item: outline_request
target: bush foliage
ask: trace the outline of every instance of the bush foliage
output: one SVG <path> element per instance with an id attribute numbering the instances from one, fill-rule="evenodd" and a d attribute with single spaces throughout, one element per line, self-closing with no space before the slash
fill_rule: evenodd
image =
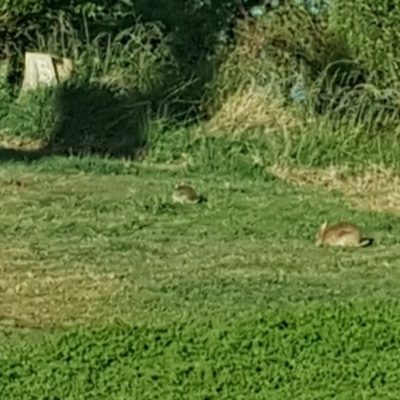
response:
<path id="1" fill-rule="evenodd" d="M 143 0 L 116 2 L 101 0 L 82 2 L 70 0 L 49 1 L 9 0 L 1 4 L 0 35 L 5 38 L 2 56 L 12 58 L 7 82 L 11 86 L 2 89 L 0 115 L 18 113 L 0 120 L 0 128 L 20 137 L 32 132 L 34 137 L 71 148 L 71 142 L 96 144 L 73 146 L 78 153 L 91 151 L 105 153 L 118 146 L 114 140 L 124 142 L 130 131 L 136 138 L 129 142 L 145 144 L 146 125 L 150 120 L 163 119 L 168 129 L 178 122 L 188 124 L 209 121 L 199 126 L 206 133 L 253 133 L 267 137 L 270 132 L 296 132 L 312 124 L 314 131 L 321 130 L 357 132 L 362 131 L 367 135 L 375 135 L 379 132 L 397 132 L 396 122 L 399 117 L 398 70 L 398 56 L 395 43 L 396 27 L 400 12 L 394 0 L 381 3 L 343 0 L 329 1 L 294 0 L 276 1 L 246 1 L 220 0 L 211 2 L 175 0 L 153 4 Z M 77 72 L 71 85 L 64 85 L 57 89 L 53 118 L 37 117 L 37 106 L 21 121 L 18 115 L 19 106 L 11 106 L 21 79 L 23 54 L 25 50 L 51 52 L 74 60 Z M 96 112 L 90 106 L 95 92 L 108 93 L 110 105 L 101 125 L 112 128 L 119 114 L 111 104 L 123 104 L 128 116 L 113 132 L 90 134 L 81 128 L 78 134 L 67 127 L 84 126 L 87 119 L 80 110 L 93 114 L 92 122 L 97 120 Z M 73 100 L 83 105 L 70 112 L 70 104 L 59 100 L 73 98 L 79 91 L 80 97 Z M 53 103 L 51 99 L 40 104 Z"/>
<path id="2" fill-rule="evenodd" d="M 400 51 L 397 46 L 398 32 L 398 28 L 400 21 L 400 3 L 396 0 L 386 0 L 378 2 L 371 0 L 362 1 L 364 0 L 344 1 L 334 1 L 332 11 L 330 14 L 329 23 L 331 27 L 351 50 L 354 56 L 362 62 L 374 78 L 374 82 L 379 86 L 384 87 L 389 87 L 394 84 L 398 84 L 400 76 Z"/>

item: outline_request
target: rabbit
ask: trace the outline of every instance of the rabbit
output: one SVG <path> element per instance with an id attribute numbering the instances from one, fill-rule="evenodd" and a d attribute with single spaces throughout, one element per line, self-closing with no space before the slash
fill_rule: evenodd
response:
<path id="1" fill-rule="evenodd" d="M 373 238 L 363 238 L 360 229 L 355 225 L 351 223 L 345 222 L 341 222 L 337 224 L 329 226 L 328 222 L 324 222 L 321 226 L 316 236 L 315 243 L 316 246 L 320 246 L 324 245 L 331 246 L 362 247 L 368 246 L 373 244 Z"/>
<path id="2" fill-rule="evenodd" d="M 197 194 L 197 192 L 190 186 L 183 184 L 176 186 L 172 197 L 173 201 L 173 202 L 183 204 L 193 204 L 200 203 L 208 201 L 207 200 L 203 195 Z"/>

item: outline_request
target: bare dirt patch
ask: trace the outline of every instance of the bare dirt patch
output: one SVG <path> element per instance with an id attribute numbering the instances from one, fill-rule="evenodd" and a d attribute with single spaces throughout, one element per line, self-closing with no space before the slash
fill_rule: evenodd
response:
<path id="1" fill-rule="evenodd" d="M 122 286 L 118 279 L 112 274 L 92 274 L 60 272 L 45 273 L 41 272 L 11 272 L 0 271 L 0 326 L 33 327 L 47 325 L 67 325 L 91 320 L 103 312 L 102 305 L 107 303 L 107 300 L 121 292 Z"/>
<path id="2" fill-rule="evenodd" d="M 275 165 L 270 170 L 271 173 L 283 180 L 299 186 L 307 185 L 312 186 L 320 186 L 330 190 L 338 190 L 348 197 L 350 202 L 358 208 L 363 209 L 377 211 L 385 211 L 400 215 L 400 177 L 393 171 L 389 169 L 377 166 L 373 166 L 362 171 L 355 171 L 345 167 L 332 167 L 324 169 L 309 169 L 295 168 Z"/>

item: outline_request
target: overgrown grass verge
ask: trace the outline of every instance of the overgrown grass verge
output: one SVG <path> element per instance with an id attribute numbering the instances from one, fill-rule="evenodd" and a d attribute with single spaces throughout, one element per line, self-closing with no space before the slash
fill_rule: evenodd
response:
<path id="1" fill-rule="evenodd" d="M 145 6 L 143 10 L 143 20 L 134 18 L 123 6 L 119 13 L 113 8 L 109 10 L 126 24 L 128 14 L 131 28 L 119 31 L 105 24 L 97 35 L 89 29 L 94 22 L 81 17 L 76 9 L 72 13 L 51 14 L 54 23 L 51 33 L 28 39 L 37 51 L 47 50 L 75 60 L 78 72 L 71 82 L 54 90 L 45 90 L 17 99 L 17 85 L 1 84 L 0 128 L 10 141 L 20 138 L 38 140 L 47 153 L 84 155 L 93 154 L 121 157 L 141 155 L 143 146 L 155 152 L 152 130 L 155 123 L 163 134 L 163 144 L 170 143 L 170 151 L 188 153 L 185 142 L 195 147 L 190 131 L 196 131 L 198 136 L 227 137 L 236 141 L 248 141 L 244 146 L 258 148 L 263 163 L 273 164 L 282 161 L 315 167 L 344 163 L 378 163 L 396 167 L 399 151 L 397 144 L 398 97 L 396 88 L 379 87 L 375 78 L 361 60 L 354 56 L 350 38 L 339 40 L 340 26 L 332 14 L 311 15 L 302 8 L 286 5 L 270 11 L 258 19 L 241 21 L 232 30 L 220 22 L 216 16 L 201 28 L 189 29 L 190 20 L 205 21 L 213 14 L 209 8 L 188 15 L 185 37 L 181 37 L 183 27 L 174 15 L 158 13 L 160 20 L 152 21 Z M 236 143 L 211 142 L 205 146 L 238 147 Z M 180 139 L 175 134 L 177 124 L 186 128 L 179 130 Z M 102 8 L 96 11 L 103 18 L 107 10 Z M 339 5 L 330 12 L 343 13 Z M 229 34 L 226 40 L 218 39 L 223 33 Z"/>

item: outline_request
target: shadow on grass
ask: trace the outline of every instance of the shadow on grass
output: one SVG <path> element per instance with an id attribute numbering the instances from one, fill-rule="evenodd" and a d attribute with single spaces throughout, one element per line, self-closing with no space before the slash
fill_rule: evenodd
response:
<path id="1" fill-rule="evenodd" d="M 76 156 L 93 154 L 118 158 L 127 157 L 136 157 L 146 143 L 146 115 L 147 103 L 133 95 L 118 95 L 108 88 L 97 85 L 81 85 L 60 88 L 56 95 L 56 108 L 57 118 L 48 143 L 44 151 L 56 155 L 76 155 Z"/>
<path id="2" fill-rule="evenodd" d="M 45 149 L 31 150 L 26 150 L 7 148 L 0 148 L 0 162 L 31 162 L 36 161 L 48 156 L 53 155 Z"/>
<path id="3" fill-rule="evenodd" d="M 50 122 L 43 122 L 44 128 L 49 128 L 44 146 L 38 149 L 20 148 L 0 148 L 0 162 L 21 161 L 32 162 L 48 156 L 83 156 L 94 155 L 113 158 L 135 158 L 142 153 L 146 143 L 148 101 L 141 96 L 134 94 L 125 94 L 121 95 L 102 85 L 81 83 L 61 85 L 47 96 L 44 108 L 50 116 Z M 21 127 L 25 136 L 29 134 L 29 127 L 39 123 L 40 117 L 36 116 L 33 121 L 29 120 L 23 121 Z M 16 116 L 11 120 L 16 126 L 13 131 L 19 134 Z M 19 106 L 20 109 L 30 106 L 29 101 Z M 35 102 L 35 96 L 29 100 Z"/>

